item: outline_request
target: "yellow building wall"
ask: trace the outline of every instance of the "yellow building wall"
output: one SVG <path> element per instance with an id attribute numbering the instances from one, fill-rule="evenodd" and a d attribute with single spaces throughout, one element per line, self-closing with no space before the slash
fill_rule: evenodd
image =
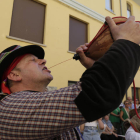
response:
<path id="1" fill-rule="evenodd" d="M 47 6 L 46 7 L 45 27 L 44 36 L 44 43 L 42 43 L 48 46 L 43 48 L 46 54 L 44 58 L 48 61 L 46 65 L 48 68 L 56 64 L 71 58 L 73 57 L 73 53 L 68 52 L 69 50 L 69 17 L 72 16 L 78 19 L 87 23 L 88 25 L 88 42 L 92 40 L 92 39 L 96 34 L 102 25 L 104 23 L 79 11 L 66 4 L 64 4 L 58 0 L 35 0 L 38 2 L 42 3 Z M 71 60 L 50 69 L 54 78 L 54 79 L 50 84 L 49 86 L 57 87 L 57 89 L 67 86 L 68 86 L 68 81 L 79 81 L 80 78 L 85 69 L 79 62 L 74 60 Z M 11 20 L 12 15 L 13 3 L 14 0 L 1 0 L 0 3 L 0 20 L 1 18 L 0 27 L 0 42 L 1 44 L 0 51 L 10 46 L 15 44 L 23 46 L 32 44 L 25 42 L 6 38 L 6 36 L 9 36 Z M 105 16 L 109 16 L 113 17 L 121 15 L 120 10 L 120 0 L 113 0 L 113 13 L 109 11 L 105 8 L 105 0 L 75 0 L 77 2 L 98 13 L 105 17 Z M 130 0 L 122 0 L 122 16 L 128 17 L 127 16 L 127 6 L 126 4 L 127 2 L 132 5 L 132 14 L 137 18 L 135 19 L 140 21 L 139 12 L 140 14 L 140 6 L 135 3 L 134 1 Z M 140 76 L 140 72 L 139 70 L 135 78 L 136 86 L 140 88 L 140 82 L 139 78 Z M 127 92 L 128 96 L 132 96 L 131 93 L 131 85 Z M 74 1 L 74 0 L 70 0 L 70 1 Z"/>
<path id="2" fill-rule="evenodd" d="M 94 20 L 87 16 L 79 12 L 56 1 L 47 0 L 47 15 L 46 24 L 45 43 L 47 46 L 45 49 L 46 53 L 47 65 L 48 68 L 58 63 L 71 58 L 73 57 L 73 53 L 68 53 L 69 47 L 69 17 L 72 16 L 87 23 L 87 24 L 91 24 L 95 26 L 88 25 L 88 40 L 90 41 L 102 24 L 98 21 Z M 74 60 L 71 60 L 67 62 L 50 69 L 52 72 L 53 77 L 54 75 L 54 80 L 51 82 L 49 86 L 55 86 L 58 88 L 68 86 L 68 80 L 71 81 L 79 81 L 80 78 L 85 69 L 79 62 Z"/>

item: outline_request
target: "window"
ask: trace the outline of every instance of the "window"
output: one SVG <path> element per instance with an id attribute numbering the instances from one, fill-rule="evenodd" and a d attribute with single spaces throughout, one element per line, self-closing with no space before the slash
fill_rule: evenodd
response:
<path id="1" fill-rule="evenodd" d="M 10 32 L 10 36 L 11 36 L 27 40 L 39 43 L 43 43 L 44 33 L 44 28 L 45 10 L 46 6 L 43 5 L 31 0 L 14 0 L 13 10 L 11 24 Z"/>
<path id="2" fill-rule="evenodd" d="M 87 24 L 74 18 L 70 17 L 70 21 L 69 34 L 69 51 L 75 52 L 76 50 L 79 46 L 84 44 L 87 43 Z"/>
<path id="3" fill-rule="evenodd" d="M 136 88 L 136 97 L 140 102 L 140 88 Z M 134 101 L 134 88 L 132 86 L 132 98 Z"/>
<path id="4" fill-rule="evenodd" d="M 112 7 L 112 0 L 105 0 L 106 9 L 112 12 L 113 12 Z"/>
<path id="5" fill-rule="evenodd" d="M 68 81 L 68 86 L 72 85 L 77 83 L 77 81 Z"/>
<path id="6" fill-rule="evenodd" d="M 127 2 L 127 17 L 129 18 L 131 15 L 131 7 Z"/>

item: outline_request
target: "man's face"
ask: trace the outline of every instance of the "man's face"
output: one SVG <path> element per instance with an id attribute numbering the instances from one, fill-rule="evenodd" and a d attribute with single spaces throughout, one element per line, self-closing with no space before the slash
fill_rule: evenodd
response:
<path id="1" fill-rule="evenodd" d="M 136 101 L 137 105 L 139 102 L 137 98 Z"/>
<path id="2" fill-rule="evenodd" d="M 46 84 L 46 86 L 51 82 L 49 81 L 53 80 L 53 76 L 49 73 L 51 73 L 51 71 L 49 71 L 45 65 L 46 64 L 46 60 L 42 59 L 39 59 L 35 56 L 31 54 L 27 54 L 17 65 L 16 68 L 19 68 L 21 70 L 20 73 L 23 82 L 37 83 Z"/>
<path id="3" fill-rule="evenodd" d="M 103 118 L 107 121 L 109 120 L 109 116 L 107 115 Z"/>
<path id="4" fill-rule="evenodd" d="M 132 102 L 132 98 L 130 97 L 128 97 L 127 100 L 130 100 L 128 101 Z"/>
<path id="5" fill-rule="evenodd" d="M 127 109 L 130 105 L 130 103 L 129 102 L 125 102 L 125 107 L 127 107 Z"/>

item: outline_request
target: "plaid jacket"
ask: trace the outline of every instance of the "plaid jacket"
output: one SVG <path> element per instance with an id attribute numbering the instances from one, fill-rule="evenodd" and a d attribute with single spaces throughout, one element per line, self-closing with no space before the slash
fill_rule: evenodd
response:
<path id="1" fill-rule="evenodd" d="M 85 122 L 85 120 L 78 109 L 74 102 L 74 100 L 77 96 L 81 90 L 80 82 L 78 83 L 62 89 L 49 92 L 39 92 L 23 91 L 15 93 L 11 93 L 13 94 L 7 96 L 3 99 L 0 102 L 0 135 L 2 140 L 57 140 L 73 140 L 82 139 L 80 133 L 77 128 L 73 129 L 75 127 Z M 80 138 L 77 138 L 77 134 L 78 136 Z"/>

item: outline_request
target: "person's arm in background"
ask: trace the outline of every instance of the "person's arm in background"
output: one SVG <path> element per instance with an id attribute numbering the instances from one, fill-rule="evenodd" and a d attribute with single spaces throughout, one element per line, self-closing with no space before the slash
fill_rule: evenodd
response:
<path id="1" fill-rule="evenodd" d="M 86 124 L 82 124 L 81 126 L 80 124 L 80 131 L 82 135 L 84 130 L 85 125 Z"/>
<path id="2" fill-rule="evenodd" d="M 114 114 L 116 113 L 111 112 L 110 114 L 114 116 L 119 117 L 119 115 Z"/>
<path id="3" fill-rule="evenodd" d="M 100 130 L 104 130 L 105 126 L 104 128 L 104 123 L 102 122 L 102 118 L 101 118 L 96 121 L 98 121 L 98 125 Z"/>
<path id="4" fill-rule="evenodd" d="M 113 132 L 114 131 L 114 127 L 113 125 L 111 131 Z"/>
<path id="5" fill-rule="evenodd" d="M 108 126 L 106 126 L 106 129 L 102 133 L 104 134 L 107 134 L 107 135 L 112 135 L 112 132 L 111 129 Z M 106 124 L 105 124 L 106 125 Z"/>
<path id="6" fill-rule="evenodd" d="M 120 114 L 120 118 L 123 122 L 124 121 L 123 116 L 122 118 L 123 114 L 123 111 L 121 110 Z"/>
<path id="7" fill-rule="evenodd" d="M 116 136 L 114 137 L 118 137 L 118 135 L 117 134 L 112 131 L 114 131 L 114 127 L 112 125 L 112 129 L 111 129 L 107 126 L 106 130 L 103 132 L 102 131 L 103 134 L 112 135 L 112 134 Z"/>
<path id="8" fill-rule="evenodd" d="M 113 125 L 111 130 L 113 135 L 115 135 L 115 137 L 119 137 L 118 136 L 115 132 L 114 134 L 114 127 Z"/>

